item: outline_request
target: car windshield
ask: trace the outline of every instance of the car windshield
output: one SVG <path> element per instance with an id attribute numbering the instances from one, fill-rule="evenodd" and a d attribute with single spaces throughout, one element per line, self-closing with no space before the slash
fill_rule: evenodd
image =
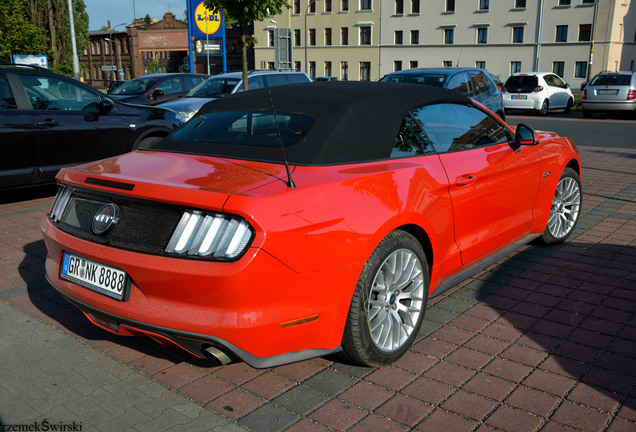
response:
<path id="1" fill-rule="evenodd" d="M 170 138 L 139 148 L 143 149 L 194 154 L 208 156 L 216 156 L 243 159 L 279 161 L 281 156 L 280 150 L 281 146 L 286 147 L 292 146 L 301 140 L 314 123 L 314 119 L 306 115 L 278 112 L 274 115 L 271 111 L 249 110 L 231 111 L 210 112 L 197 117 L 175 132 Z"/>
<path id="2" fill-rule="evenodd" d="M 609 74 L 607 75 L 599 75 L 595 76 L 589 84 L 590 86 L 605 85 L 630 85 L 631 75 L 623 74 Z"/>
<path id="3" fill-rule="evenodd" d="M 146 78 L 142 77 L 137 79 L 132 80 L 115 89 L 110 95 L 136 95 L 143 94 L 159 80 L 158 78 Z"/>
<path id="4" fill-rule="evenodd" d="M 520 75 L 516 76 L 510 76 L 503 87 L 510 88 L 520 88 L 529 87 L 534 88 L 538 86 L 538 78 L 533 75 Z"/>
<path id="5" fill-rule="evenodd" d="M 448 75 L 440 74 L 420 74 L 406 73 L 404 74 L 393 74 L 382 78 L 381 81 L 386 82 L 391 82 L 410 83 L 434 86 L 438 87 L 442 87 Z"/>
<path id="6" fill-rule="evenodd" d="M 205 81 L 204 81 L 198 85 L 187 94 L 187 97 L 210 98 L 220 98 L 228 95 L 232 93 L 232 91 L 241 80 L 240 78 L 211 78 Z"/>

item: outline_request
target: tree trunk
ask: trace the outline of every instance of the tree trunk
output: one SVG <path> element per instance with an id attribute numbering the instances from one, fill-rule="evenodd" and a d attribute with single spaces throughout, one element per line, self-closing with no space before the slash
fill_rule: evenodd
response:
<path id="1" fill-rule="evenodd" d="M 54 12 L 51 0 L 47 0 L 47 8 L 48 20 L 50 31 L 51 42 L 51 46 L 53 58 L 53 64 L 58 66 L 59 62 L 59 55 L 57 45 L 56 29 L 54 19 Z"/>
<path id="2" fill-rule="evenodd" d="M 240 41 L 241 41 L 242 66 L 242 72 L 243 86 L 245 91 L 249 90 L 248 82 L 248 78 L 247 72 L 248 68 L 247 59 L 247 54 L 246 31 L 246 27 L 247 27 L 246 23 L 240 23 L 241 29 Z"/>

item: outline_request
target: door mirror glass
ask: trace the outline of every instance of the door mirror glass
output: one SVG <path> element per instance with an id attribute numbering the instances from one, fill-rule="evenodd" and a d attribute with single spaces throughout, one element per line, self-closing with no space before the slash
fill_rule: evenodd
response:
<path id="1" fill-rule="evenodd" d="M 518 146 L 525 145 L 535 145 L 538 143 L 535 131 L 527 125 L 521 123 L 517 125 L 515 136 L 515 141 Z"/>

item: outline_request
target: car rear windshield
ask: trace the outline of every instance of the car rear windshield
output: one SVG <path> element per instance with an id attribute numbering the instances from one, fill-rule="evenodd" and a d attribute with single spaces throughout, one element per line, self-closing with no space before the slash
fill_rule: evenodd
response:
<path id="1" fill-rule="evenodd" d="M 631 74 L 609 74 L 607 75 L 598 75 L 593 78 L 589 84 L 590 86 L 605 85 L 623 85 L 627 86 L 630 85 L 631 78 Z"/>
<path id="2" fill-rule="evenodd" d="M 111 94 L 114 95 L 136 95 L 143 94 L 158 81 L 158 78 L 142 78 L 129 81 L 115 89 Z"/>
<path id="3" fill-rule="evenodd" d="M 298 143 L 314 124 L 314 119 L 308 116 L 299 114 L 252 110 L 230 111 L 210 112 L 196 117 L 178 130 L 170 137 L 150 145 L 139 147 L 141 149 L 174 152 L 252 160 L 275 161 L 280 161 L 281 157 L 280 151 L 281 147 L 288 147 Z"/>
<path id="4" fill-rule="evenodd" d="M 187 94 L 187 97 L 210 98 L 218 98 L 226 96 L 232 93 L 233 90 L 241 80 L 240 78 L 211 78 L 198 85 Z"/>
<path id="5" fill-rule="evenodd" d="M 442 87 L 448 75 L 438 74 L 414 74 L 410 73 L 408 74 L 394 74 L 385 77 L 380 80 L 386 82 L 392 82 L 409 83 L 427 85 L 439 87 Z"/>
<path id="6" fill-rule="evenodd" d="M 524 88 L 529 87 L 534 88 L 538 86 L 538 79 L 536 76 L 524 75 L 514 76 L 509 77 L 504 86 L 505 87 L 510 89 L 519 88 Z"/>

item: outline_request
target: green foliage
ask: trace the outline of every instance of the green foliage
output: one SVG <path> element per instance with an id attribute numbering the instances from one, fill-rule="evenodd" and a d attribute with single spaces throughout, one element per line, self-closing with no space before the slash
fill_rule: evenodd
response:
<path id="1" fill-rule="evenodd" d="M 72 46 L 70 30 L 70 23 L 67 0 L 0 0 L 0 61 L 12 61 L 12 54 L 39 54 L 48 56 L 51 69 L 72 76 Z M 78 55 L 88 46 L 88 15 L 85 10 L 84 0 L 73 0 L 72 5 L 74 16 L 76 43 Z"/>
<path id="2" fill-rule="evenodd" d="M 27 54 L 50 55 L 46 33 L 31 23 L 29 12 L 26 3 L 22 0 L 2 0 L 0 3 L 0 62 L 12 62 L 12 58 L 13 54 Z"/>
<path id="3" fill-rule="evenodd" d="M 149 75 L 150 74 L 156 74 L 158 71 L 159 66 L 157 61 L 155 59 L 151 59 L 153 60 L 150 60 L 147 66 Z"/>

